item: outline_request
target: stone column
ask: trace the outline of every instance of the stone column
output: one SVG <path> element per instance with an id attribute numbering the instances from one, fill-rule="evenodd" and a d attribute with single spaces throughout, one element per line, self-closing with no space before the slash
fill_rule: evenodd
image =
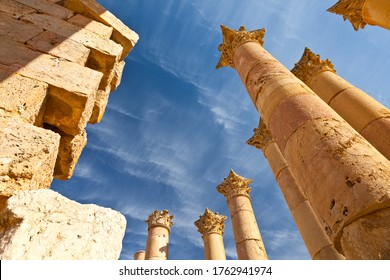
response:
<path id="1" fill-rule="evenodd" d="M 141 251 L 137 251 L 134 255 L 134 260 L 145 260 L 145 251 L 143 250 L 139 250 Z"/>
<path id="2" fill-rule="evenodd" d="M 251 189 L 247 186 L 253 181 L 251 179 L 247 179 L 238 175 L 232 170 L 231 170 L 228 177 L 217 187 L 217 191 L 226 197 L 231 217 L 234 236 L 236 244 L 237 255 L 239 260 L 264 260 L 268 259 L 256 220 L 252 207 L 249 194 Z"/>
<path id="3" fill-rule="evenodd" d="M 222 26 L 223 42 L 219 47 L 222 55 L 217 67 L 230 66 L 236 69 L 264 122 L 289 165 L 298 182 L 313 208 L 319 220 L 326 225 L 326 231 L 337 250 L 349 259 L 390 259 L 390 244 L 388 237 L 390 233 L 390 162 L 369 143 L 301 81 L 266 51 L 262 48 L 264 29 L 247 32 L 243 26 L 238 32 Z"/>
<path id="4" fill-rule="evenodd" d="M 168 248 L 170 229 L 173 224 L 172 220 L 174 217 L 173 215 L 169 216 L 168 210 L 159 211 L 155 210 L 148 218 L 145 222 L 148 224 L 148 237 L 146 245 L 145 256 L 145 260 L 168 260 Z"/>
<path id="5" fill-rule="evenodd" d="M 387 0 L 339 0 L 335 5 L 328 9 L 328 11 L 343 16 L 344 20 L 349 20 L 353 26 L 356 31 L 360 28 L 364 28 L 366 24 L 373 25 L 377 25 L 390 30 L 390 2 Z"/>
<path id="6" fill-rule="evenodd" d="M 306 48 L 300 60 L 291 71 L 307 85 L 322 99 L 364 137 L 380 152 L 390 160 L 390 110 L 361 90 L 355 87 L 337 75 L 332 64 L 329 59 L 321 60 L 319 55 L 314 54 L 310 49 Z"/>
<path id="7" fill-rule="evenodd" d="M 202 234 L 202 238 L 204 242 L 204 254 L 205 260 L 226 260 L 226 257 L 223 240 L 224 227 L 224 223 L 227 218 L 226 216 L 221 215 L 206 208 L 205 213 L 194 223 L 198 230 Z"/>
<path id="8" fill-rule="evenodd" d="M 337 260 L 345 258 L 337 252 L 318 220 L 309 202 L 297 182 L 295 177 L 275 142 L 263 122 L 260 121 L 259 127 L 255 129 L 253 137 L 248 140 L 246 143 L 262 150 L 265 157 L 267 159 L 286 201 L 309 253 L 314 260 Z"/>

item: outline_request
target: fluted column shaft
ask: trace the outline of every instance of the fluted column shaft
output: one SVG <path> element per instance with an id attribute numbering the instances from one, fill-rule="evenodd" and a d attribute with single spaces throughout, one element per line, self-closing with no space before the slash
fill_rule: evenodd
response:
<path id="1" fill-rule="evenodd" d="M 145 252 L 145 260 L 168 260 L 168 246 L 169 240 L 170 228 L 173 223 L 171 221 L 173 217 L 169 215 L 167 210 L 159 211 L 155 210 L 149 217 L 146 221 L 148 224 L 148 235 Z"/>
<path id="2" fill-rule="evenodd" d="M 299 231 L 311 257 L 315 260 L 340 260 L 345 258 L 337 252 L 321 224 L 318 220 L 309 202 L 300 187 L 295 177 L 279 149 L 265 125 L 261 121 L 259 128 L 255 129 L 255 133 L 253 137 L 246 142 L 262 150 L 264 155 L 268 162 L 283 194 L 287 204 L 290 210 Z"/>
<path id="3" fill-rule="evenodd" d="M 363 91 L 355 87 L 345 80 L 336 74 L 332 63 L 328 60 L 321 60 L 319 55 L 314 54 L 307 47 L 301 59 L 295 66 L 292 72 L 305 83 L 320 97 L 376 148 L 380 152 L 390 161 L 390 110 Z"/>
<path id="4" fill-rule="evenodd" d="M 223 241 L 224 223 L 227 217 L 211 211 L 206 208 L 204 215 L 200 216 L 200 219 L 195 222 L 195 226 L 197 226 L 198 230 L 202 235 L 204 243 L 204 256 L 205 260 L 226 260 L 226 255 Z"/>
<path id="5" fill-rule="evenodd" d="M 264 260 L 268 259 L 255 216 L 251 203 L 249 193 L 251 189 L 247 187 L 252 180 L 246 179 L 231 171 L 228 177 L 224 181 L 224 182 L 217 187 L 218 192 L 222 193 L 226 197 L 232 221 L 233 232 L 235 240 L 238 259 L 241 260 Z"/>
<path id="6" fill-rule="evenodd" d="M 376 25 L 390 30 L 390 2 L 387 0 L 341 0 L 335 4 L 335 5 L 328 9 L 328 11 L 333 13 L 338 14 L 343 16 L 344 20 L 348 19 L 351 23 L 356 31 L 360 28 L 364 28 L 366 24 L 377 26 Z"/>
<path id="7" fill-rule="evenodd" d="M 248 32 L 244 29 L 236 31 L 223 27 L 224 43 L 218 48 L 223 52 L 218 66 L 231 66 L 236 69 L 256 107 L 312 206 L 319 220 L 326 224 L 326 230 L 336 249 L 350 259 L 373 259 L 390 258 L 390 242 L 385 242 L 390 234 L 390 162 L 374 148 L 311 90 L 265 50 L 261 46 L 262 39 L 258 38 L 257 31 Z M 372 236 L 372 231 L 376 233 L 375 237 Z"/>

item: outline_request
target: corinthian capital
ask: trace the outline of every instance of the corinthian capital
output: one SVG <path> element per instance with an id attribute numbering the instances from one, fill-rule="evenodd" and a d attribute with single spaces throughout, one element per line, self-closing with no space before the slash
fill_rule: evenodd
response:
<path id="1" fill-rule="evenodd" d="M 274 141 L 270 132 L 264 123 L 262 119 L 260 119 L 259 127 L 254 129 L 254 135 L 246 142 L 247 144 L 255 147 L 264 151 L 264 149 L 269 143 Z"/>
<path id="2" fill-rule="evenodd" d="M 175 217 L 172 215 L 170 216 L 168 212 L 170 211 L 166 210 L 161 211 L 155 210 L 145 221 L 148 225 L 148 230 L 154 227 L 163 227 L 170 231 L 170 229 L 173 224 L 172 219 Z"/>
<path id="3" fill-rule="evenodd" d="M 206 208 L 205 213 L 194 223 L 198 230 L 202 235 L 203 236 L 210 234 L 215 233 L 222 235 L 224 232 L 224 223 L 227 218 L 226 216 L 221 215 Z"/>
<path id="4" fill-rule="evenodd" d="M 216 67 L 217 69 L 221 67 L 227 66 L 234 67 L 233 59 L 234 51 L 241 45 L 247 42 L 254 42 L 258 43 L 262 45 L 263 43 L 263 38 L 265 34 L 265 28 L 252 31 L 247 31 L 244 26 L 241 26 L 239 30 L 237 31 L 221 25 L 222 32 L 223 38 L 223 43 L 219 45 L 218 50 L 221 51 L 221 57 Z"/>
<path id="5" fill-rule="evenodd" d="M 217 187 L 217 191 L 225 196 L 228 202 L 231 198 L 232 198 L 236 196 L 245 196 L 249 198 L 250 198 L 249 194 L 251 190 L 252 189 L 248 187 L 252 180 L 250 179 L 245 178 L 236 174 L 233 170 L 230 170 L 230 172 L 227 178 L 225 178 L 223 182 L 218 186 Z"/>
<path id="6" fill-rule="evenodd" d="M 329 71 L 336 73 L 333 65 L 329 59 L 321 60 L 320 55 L 317 55 L 310 50 L 310 49 L 306 47 L 300 61 L 297 62 L 291 72 L 306 84 L 309 84 L 312 78 L 316 75 L 320 73 L 320 72 Z"/>
<path id="7" fill-rule="evenodd" d="M 366 23 L 363 18 L 362 13 L 364 4 L 366 0 L 340 0 L 336 4 L 327 10 L 328 11 L 335 14 L 342 15 L 344 20 L 349 20 L 356 32 L 359 28 L 364 28 L 366 24 Z"/>

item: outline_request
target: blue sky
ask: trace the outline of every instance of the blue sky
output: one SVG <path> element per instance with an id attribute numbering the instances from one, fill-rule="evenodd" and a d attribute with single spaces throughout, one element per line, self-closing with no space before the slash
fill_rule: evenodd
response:
<path id="1" fill-rule="evenodd" d="M 264 47 L 290 70 L 299 59 L 305 47 L 332 61 L 339 75 L 389 107 L 390 61 L 388 47 L 390 43 L 390 31 L 377 27 L 368 26 L 356 33 L 349 22 L 344 22 L 341 17 L 325 11 L 337 1 L 289 0 L 164 0 L 97 0 L 141 36 L 140 40 L 127 58 L 121 85 L 110 97 L 109 104 L 101 123 L 87 126 L 88 143 L 81 156 L 73 178 L 67 181 L 54 181 L 51 188 L 80 203 L 91 203 L 118 210 L 127 218 L 127 227 L 120 259 L 132 259 L 135 252 L 145 248 L 148 228 L 144 221 L 155 209 L 167 209 L 175 216 L 170 236 L 169 259 L 203 259 L 203 241 L 194 224 L 206 208 L 229 216 L 226 199 L 215 190 L 232 168 L 241 176 L 253 179 L 251 197 L 258 224 L 270 259 L 306 259 L 310 258 L 272 173 L 261 151 L 245 144 L 258 124 L 259 116 L 236 72 L 230 68 L 214 69 L 220 57 L 218 46 L 222 41 L 220 23 L 237 30 L 243 24 L 249 30 L 267 28 Z M 230 218 L 225 223 L 224 243 L 228 259 L 237 259 Z"/>

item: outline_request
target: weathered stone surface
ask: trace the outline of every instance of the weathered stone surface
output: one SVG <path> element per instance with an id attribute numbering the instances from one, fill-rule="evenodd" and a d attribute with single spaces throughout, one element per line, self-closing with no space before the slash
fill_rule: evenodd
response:
<path id="1" fill-rule="evenodd" d="M 0 37 L 5 36 L 11 39 L 19 42 L 24 43 L 28 40 L 36 36 L 44 30 L 39 27 L 32 24 L 15 19 L 8 14 L 3 12 L 0 9 Z"/>
<path id="2" fill-rule="evenodd" d="M 39 53 L 29 49 L 23 45 L 3 38 L 0 42 L 0 69 L 5 69 L 8 71 L 17 72 L 22 75 L 48 83 L 50 86 L 46 110 L 44 116 L 44 122 L 57 127 L 67 134 L 76 135 L 83 130 L 91 115 L 96 93 L 102 74 L 98 72 L 71 62 L 48 55 Z"/>
<path id="3" fill-rule="evenodd" d="M 232 221 L 232 224 L 238 259 L 241 260 L 263 260 L 268 259 L 253 210 L 250 199 L 250 191 L 249 184 L 253 181 L 238 175 L 232 170 L 231 170 L 228 177 L 217 187 L 217 191 L 226 197 Z"/>
<path id="4" fill-rule="evenodd" d="M 121 249 L 126 223 L 124 216 L 114 210 L 93 205 L 83 205 L 70 200 L 51 190 L 37 190 L 22 192 L 9 198 L 6 202 L 1 217 L 1 229 L 3 233 L 0 241 L 0 259 L 28 259 L 32 260 L 53 259 L 66 260 L 89 259 L 118 259 Z"/>
<path id="5" fill-rule="evenodd" d="M 169 214 L 168 210 L 159 211 L 155 210 L 145 221 L 148 225 L 148 235 L 145 252 L 145 260 L 168 260 L 168 249 L 169 237 L 170 229 L 173 224 L 172 220 L 174 216 Z"/>
<path id="6" fill-rule="evenodd" d="M 17 120 L 0 118 L 0 195 L 9 196 L 20 190 L 27 190 L 45 188 L 49 188 L 52 181 L 52 177 L 58 150 L 60 136 L 54 132 L 40 128 L 24 122 L 17 122 Z"/>
<path id="7" fill-rule="evenodd" d="M 99 123 L 103 117 L 106 107 L 108 103 L 110 92 L 110 87 L 106 87 L 108 88 L 105 90 L 99 90 L 97 91 L 94 105 L 93 109 L 92 114 L 88 122 L 93 124 L 95 123 Z"/>
<path id="8" fill-rule="evenodd" d="M 109 26 L 103 24 L 97 21 L 95 21 L 90 18 L 84 16 L 80 14 L 76 14 L 67 21 L 79 27 L 85 28 L 85 29 L 95 33 L 104 38 L 109 39 L 110 39 L 111 36 L 113 31 L 113 28 Z"/>
<path id="9" fill-rule="evenodd" d="M 352 259 L 390 260 L 390 251 L 386 248 L 390 248 L 390 240 L 388 237 L 386 229 L 390 227 L 390 208 L 378 211 L 370 215 L 361 218 L 357 220 L 343 229 L 343 235 L 341 241 L 341 246 L 346 255 L 347 259 Z M 368 242 L 357 242 L 357 240 L 365 240 Z M 376 242 L 369 242 L 372 240 L 376 240 Z"/>
<path id="10" fill-rule="evenodd" d="M 2 11 L 17 19 L 24 15 L 34 13 L 38 12 L 36 10 L 32 8 L 19 3 L 14 1 L 15 0 L 0 0 L 0 11 Z"/>
<path id="11" fill-rule="evenodd" d="M 31 14 L 23 17 L 22 19 L 30 22 L 45 29 L 80 43 L 91 49 L 90 55 L 87 64 L 89 68 L 96 70 L 104 74 L 99 88 L 104 89 L 111 82 L 113 75 L 115 65 L 121 55 L 123 48 L 118 44 L 113 41 L 104 38 L 92 32 L 50 15 L 38 14 Z"/>
<path id="12" fill-rule="evenodd" d="M 71 93 L 63 89 L 52 86 L 50 88 L 45 111 L 43 118 L 44 123 L 52 125 L 56 127 L 65 133 L 72 135 L 78 135 L 84 130 L 91 116 L 96 96 L 96 92 L 92 93 L 88 96 L 75 92 Z"/>
<path id="13" fill-rule="evenodd" d="M 114 74 L 111 83 L 111 90 L 112 92 L 116 90 L 119 85 L 121 81 L 123 72 L 125 65 L 125 61 L 121 61 L 116 64 L 114 70 Z"/>
<path id="14" fill-rule="evenodd" d="M 48 85 L 42 82 L 28 78 L 23 77 L 19 75 L 4 71 L 0 69 L 0 116 L 6 117 L 19 118 L 26 122 L 40 126 L 42 125 L 42 116 L 44 109 L 46 95 L 48 91 Z"/>
<path id="15" fill-rule="evenodd" d="M 74 62 L 83 66 L 86 64 L 90 51 L 90 50 L 83 45 L 70 39 L 64 37 L 55 33 L 49 31 L 45 31 L 28 41 L 27 40 L 27 45 L 32 49 L 46 53 L 56 57 L 63 58 L 69 61 Z"/>
<path id="16" fill-rule="evenodd" d="M 59 150 L 54 171 L 54 178 L 57 179 L 66 180 L 70 178 L 73 174 L 75 168 L 83 149 L 87 143 L 87 135 L 85 131 L 75 136 L 60 133 L 61 137 L 60 143 Z"/>
<path id="17" fill-rule="evenodd" d="M 33 8 L 39 12 L 42 13 L 54 16 L 59 18 L 66 19 L 71 18 L 74 14 L 74 12 L 62 6 L 49 2 L 45 0 L 13 0 L 15 1 L 25 5 L 29 7 Z"/>
<path id="18" fill-rule="evenodd" d="M 111 13 L 95 1 L 91 0 L 64 0 L 64 6 L 76 12 L 96 20 L 106 25 L 113 27 L 114 29 L 111 39 L 123 47 L 123 52 L 121 58 L 122 61 L 125 58 L 135 45 L 139 38 L 138 34 L 130 29 L 122 22 L 118 19 Z"/>

